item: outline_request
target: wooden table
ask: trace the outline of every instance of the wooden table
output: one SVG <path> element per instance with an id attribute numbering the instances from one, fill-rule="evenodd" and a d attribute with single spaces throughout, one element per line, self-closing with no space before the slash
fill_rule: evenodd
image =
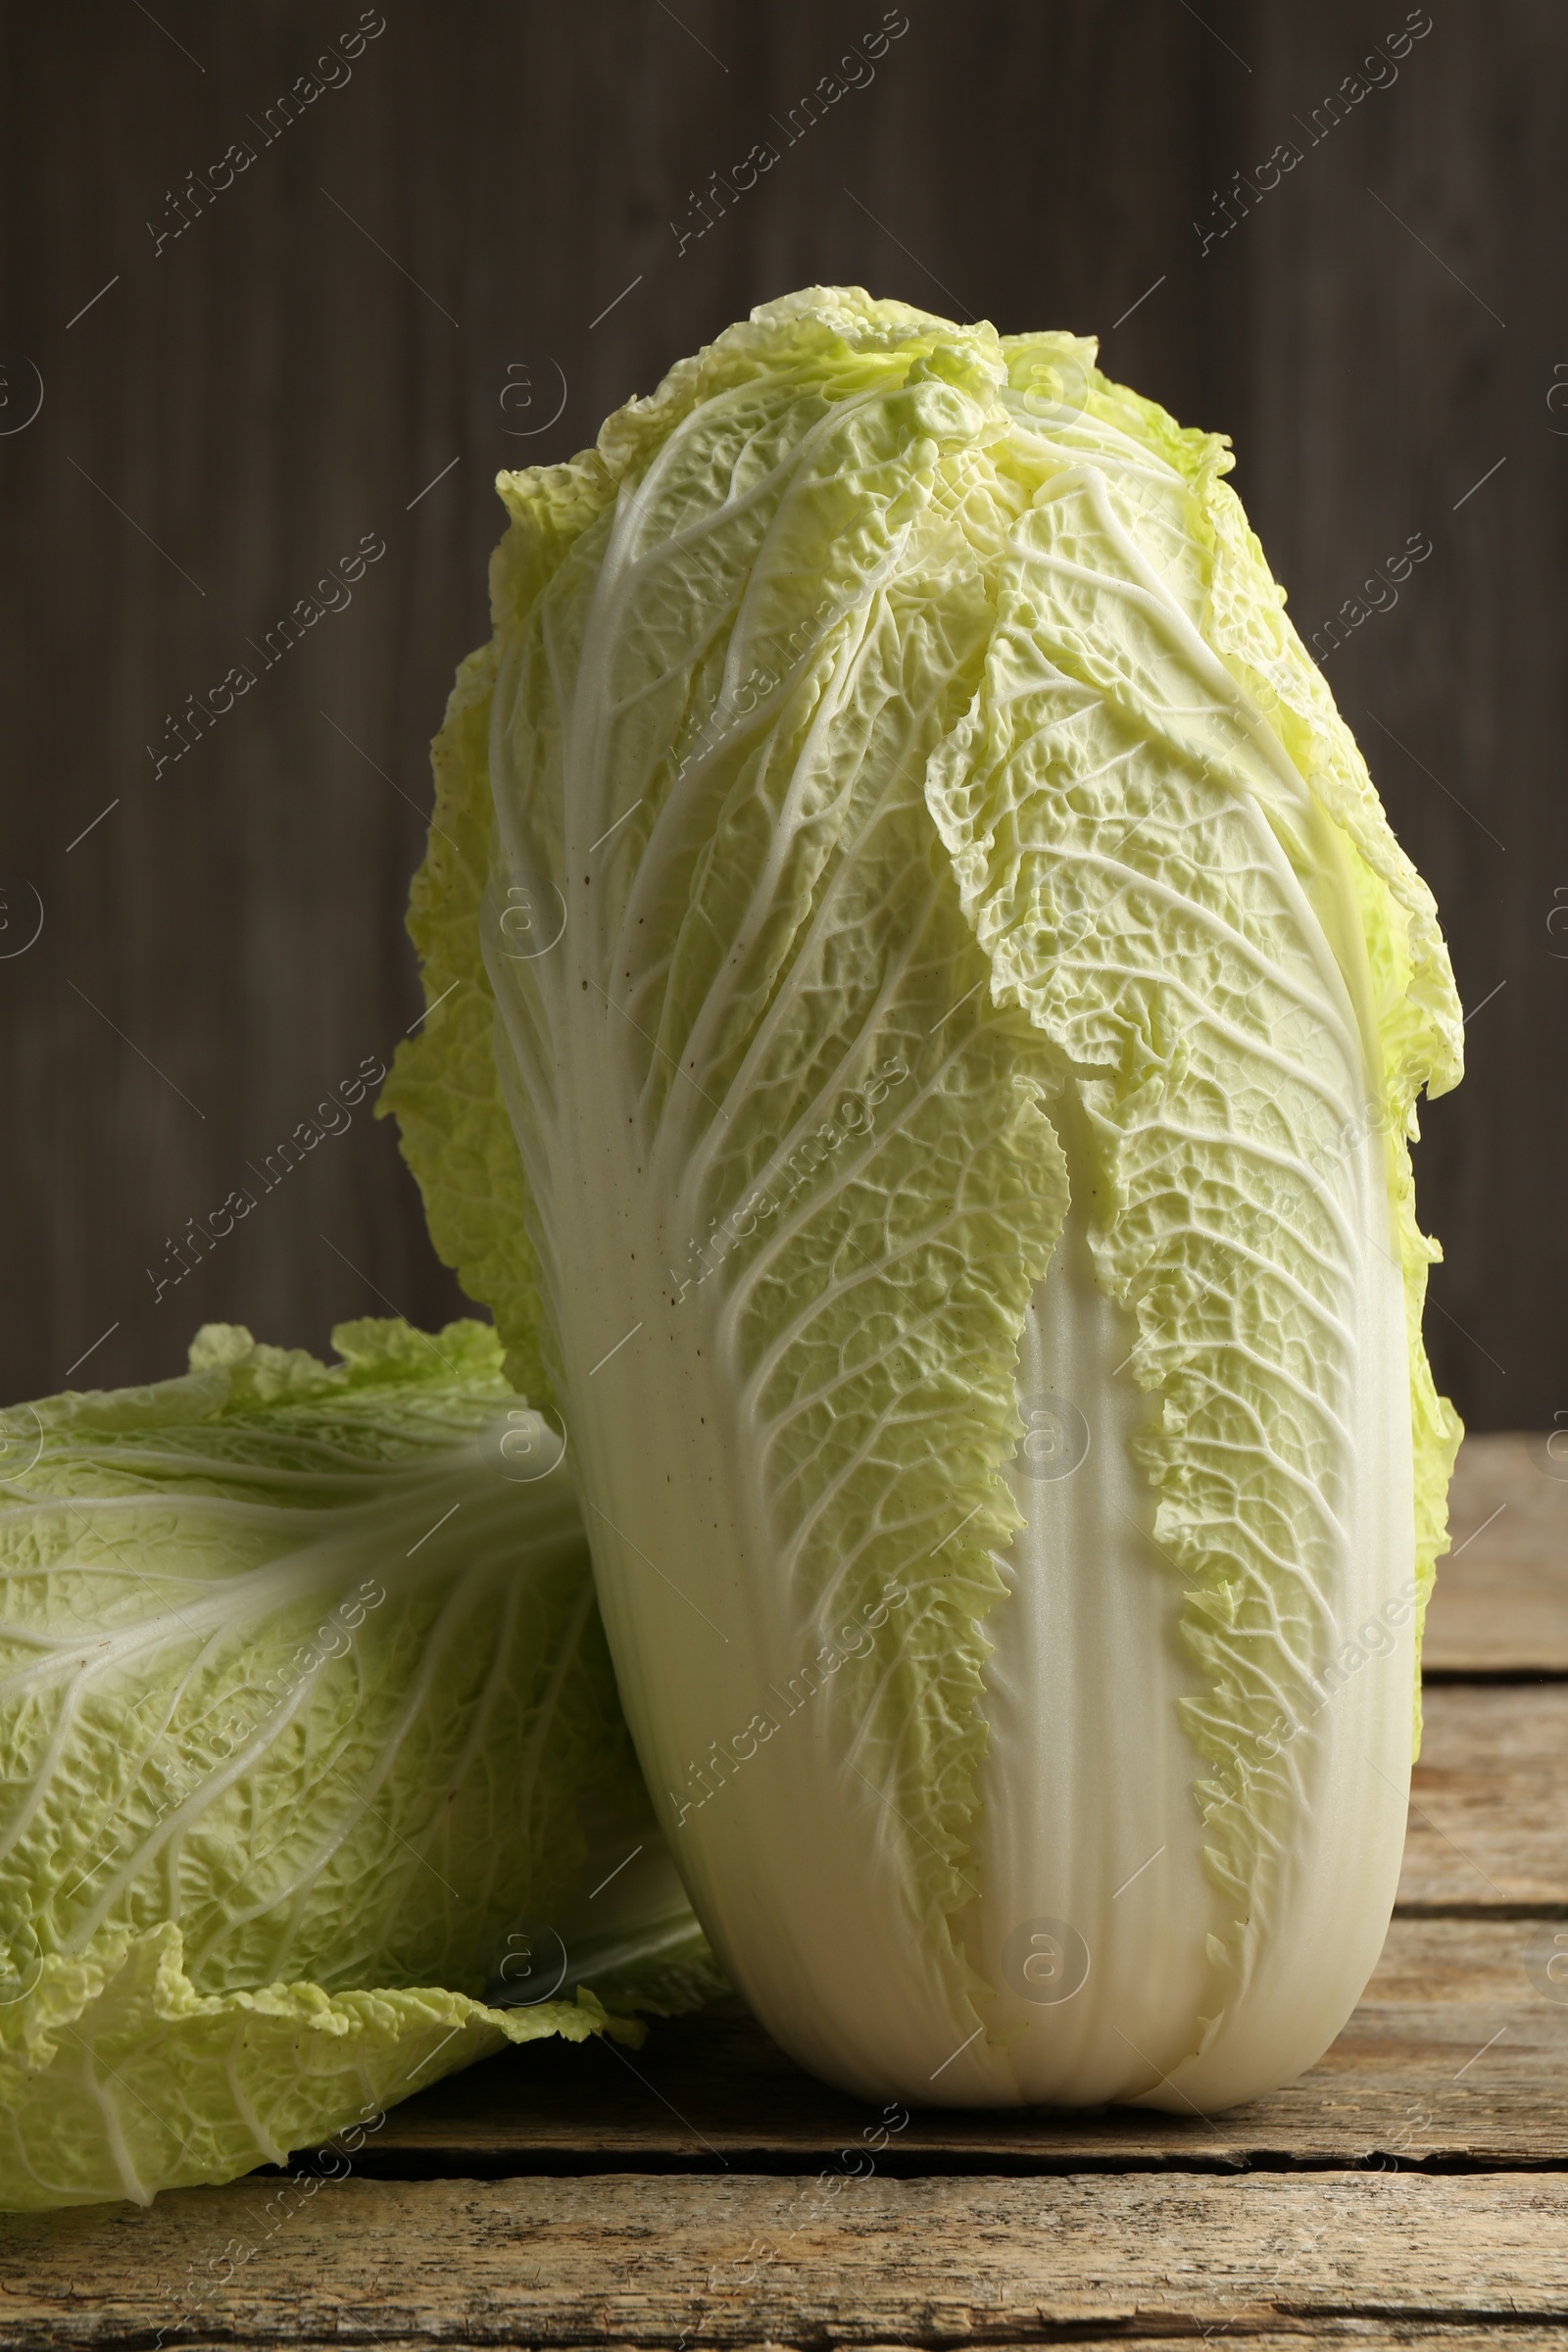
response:
<path id="1" fill-rule="evenodd" d="M 269 2234 L 276 2175 L 163 2197 L 146 2213 L 124 2205 L 0 2221 L 0 2345 L 514 2345 L 709 2347 L 1212 2340 L 1222 2334 L 1260 2349 L 1310 2333 L 1360 2346 L 1568 2344 L 1568 1988 L 1544 1974 L 1558 1929 L 1568 1951 L 1568 1489 L 1539 1441 L 1500 1436 L 1468 1444 L 1454 1499 L 1455 1551 L 1442 1575 L 1427 1641 L 1427 1727 L 1396 1920 L 1365 2000 L 1324 2061 L 1291 2088 L 1214 2121 L 1112 2111 L 1080 2119 L 924 2112 L 871 2159 L 864 2111 L 802 2076 L 737 2006 L 655 2029 L 641 2053 L 539 2044 L 458 2076 L 399 2109 L 348 2177 L 320 2183 Z"/>

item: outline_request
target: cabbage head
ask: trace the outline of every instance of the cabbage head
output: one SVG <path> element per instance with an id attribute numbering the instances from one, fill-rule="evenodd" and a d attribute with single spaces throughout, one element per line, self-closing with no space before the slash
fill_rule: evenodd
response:
<path id="1" fill-rule="evenodd" d="M 0 1413 L 0 2207 L 51 2207 L 223 2180 L 344 2130 L 357 2149 L 392 2104 L 488 2052 L 543 2034 L 641 2036 L 634 2011 L 681 2008 L 710 1988 L 714 1974 L 649 1809 L 618 1705 L 562 1440 L 505 1382 L 495 1333 L 469 1321 L 429 1337 L 396 1321 L 339 1326 L 334 1366 L 218 1325 L 197 1335 L 186 1377 L 117 1392 L 68 1395 Z"/>
<path id="2" fill-rule="evenodd" d="M 1459 1426 L 1431 1384 L 1419 1328 L 1431 1247 L 1415 1225 L 1408 1153 L 1418 1091 L 1456 1083 L 1462 1028 L 1432 898 L 1402 851 L 1225 476 L 1228 446 L 1101 374 L 1088 340 L 961 325 L 851 289 L 813 289 L 761 308 L 615 415 L 574 462 L 499 477 L 510 524 L 491 567 L 493 637 L 461 668 L 436 752 L 436 822 L 410 914 L 436 1021 L 401 1053 L 390 1091 L 440 1250 L 496 1316 L 515 1381 L 565 1418 L 619 1690 L 665 1835 L 720 1961 L 775 2035 L 808 2066 L 864 2095 L 960 2103 L 1142 2101 L 1190 2114 L 1267 2090 L 1316 2059 L 1350 2012 L 1380 1952 L 1404 1839 L 1418 1644 Z"/>

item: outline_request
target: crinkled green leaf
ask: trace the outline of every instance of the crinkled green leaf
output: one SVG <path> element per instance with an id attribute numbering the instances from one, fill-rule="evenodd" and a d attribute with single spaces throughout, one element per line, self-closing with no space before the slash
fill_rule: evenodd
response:
<path id="1" fill-rule="evenodd" d="M 121 2198 L 144 2204 L 160 2189 L 227 2180 L 318 2141 L 337 2141 L 356 2151 L 392 2105 L 451 2072 L 507 2045 L 553 2034 L 576 2041 L 603 2030 L 635 2043 L 644 2030 L 633 2021 L 609 2016 L 585 1986 L 573 1998 L 501 2010 L 436 1987 L 325 1992 L 318 1983 L 295 1983 L 203 1996 L 183 1972 L 180 1930 L 167 1920 L 137 1936 L 105 1936 L 79 1956 L 47 1958 L 27 1998 L 0 2009 L 0 2199 L 20 2211 Z M 347 2167 L 341 2144 L 322 2149 L 329 2176 Z"/>
<path id="2" fill-rule="evenodd" d="M 142 1389 L 64 1396 L 3 1415 L 0 1638 L 0 2100 L 18 2120 L 0 2162 L 0 2204 L 149 2192 L 175 2180 L 226 2177 L 300 2136 L 335 2131 L 349 2074 L 390 2099 L 406 2059 L 412 2088 L 493 2045 L 600 2017 L 570 1992 L 602 1974 L 619 2006 L 676 2007 L 707 1990 L 712 1972 L 652 1821 L 616 1698 L 562 1441 L 507 1385 L 495 1332 L 462 1322 L 434 1337 L 373 1320 L 338 1327 L 336 1366 L 217 1325 L 197 1335 L 188 1375 Z M 432 2020 L 455 2030 L 437 2060 L 425 2030 Z M 637 1853 L 596 1905 L 589 1889 Z"/>

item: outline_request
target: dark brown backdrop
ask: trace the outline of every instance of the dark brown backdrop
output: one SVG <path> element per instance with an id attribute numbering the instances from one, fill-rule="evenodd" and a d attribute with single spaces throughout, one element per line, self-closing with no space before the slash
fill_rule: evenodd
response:
<path id="1" fill-rule="evenodd" d="M 383 1061 L 419 1007 L 400 912 L 426 804 L 426 751 L 456 660 L 483 635 L 495 467 L 568 454 L 611 408 L 756 302 L 810 280 L 847 280 L 957 314 L 1102 333 L 1106 367 L 1237 444 L 1239 488 L 1308 634 L 1415 532 L 1434 552 L 1327 664 L 1401 834 L 1439 895 L 1471 1024 L 1468 1085 L 1430 1113 L 1419 1164 L 1424 1218 L 1447 1247 L 1428 1331 L 1441 1381 L 1478 1426 L 1545 1424 L 1568 1399 L 1558 1334 L 1568 1249 L 1559 1207 L 1568 942 L 1568 843 L 1562 787 L 1568 357 L 1563 186 L 1568 17 L 1548 0 L 1438 0 L 1392 82 L 1313 118 L 1405 7 L 1169 0 L 907 1 L 907 30 L 760 184 L 680 250 L 710 171 L 728 169 L 884 15 L 879 0 L 581 0 L 577 6 L 392 0 L 351 72 L 265 143 L 269 109 L 360 12 L 288 0 L 217 11 L 182 0 L 87 0 L 80 7 L 5 9 L 0 451 L 5 577 L 0 1026 L 5 1060 L 3 1397 L 171 1372 L 203 1317 L 320 1348 L 333 1319 L 393 1304 L 420 1320 L 455 1310 L 388 1128 L 360 1109 L 182 1285 L 154 1299 L 170 1244 L 365 1059 Z M 216 682 L 365 533 L 386 543 L 352 592 L 177 763 L 165 716 Z M 1222 235 L 1221 195 L 1288 139 L 1302 159 Z M 179 218 L 178 190 L 239 139 L 257 160 Z"/>

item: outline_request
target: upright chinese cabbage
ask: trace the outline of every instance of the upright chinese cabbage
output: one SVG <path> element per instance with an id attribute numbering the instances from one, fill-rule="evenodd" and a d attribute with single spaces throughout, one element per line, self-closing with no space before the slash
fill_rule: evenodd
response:
<path id="1" fill-rule="evenodd" d="M 718 1956 L 773 2033 L 806 2064 L 864 2094 L 960 2102 L 1141 2100 L 1190 2113 L 1264 2091 L 1313 2061 L 1348 2016 L 1378 1957 L 1402 1849 L 1417 1642 L 1459 1429 L 1432 1387 L 1419 1337 L 1426 1269 L 1406 1152 L 1417 1092 L 1457 1081 L 1461 1026 L 1432 899 L 1400 849 L 1223 475 L 1228 448 L 1098 373 L 1088 341 L 962 326 L 850 289 L 817 289 L 764 307 L 615 416 L 573 464 L 499 477 L 512 521 L 492 566 L 493 641 L 463 665 L 436 751 L 437 813 L 410 919 L 439 1021 L 401 1054 L 390 1091 L 441 1250 L 495 1312 L 518 1382 L 554 1396 L 569 1429 L 616 1678 L 664 1830 Z"/>
<path id="2" fill-rule="evenodd" d="M 126 2197 L 233 2175 L 350 2126 L 510 2040 L 640 2030 L 617 2010 L 681 2007 L 706 1988 L 712 1971 L 650 1813 L 620 1715 L 562 1442 L 503 1380 L 494 1332 L 462 1322 L 431 1339 L 397 1322 L 359 1322 L 335 1331 L 336 1367 L 214 1325 L 197 1336 L 188 1376 L 142 1389 L 63 1396 L 0 1414 L 0 2206 L 24 2208 Z"/>

